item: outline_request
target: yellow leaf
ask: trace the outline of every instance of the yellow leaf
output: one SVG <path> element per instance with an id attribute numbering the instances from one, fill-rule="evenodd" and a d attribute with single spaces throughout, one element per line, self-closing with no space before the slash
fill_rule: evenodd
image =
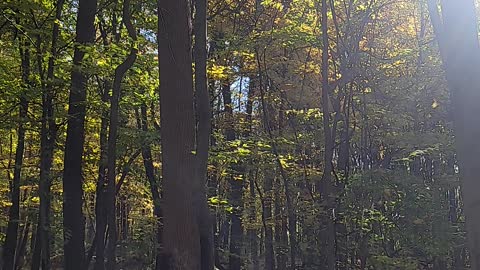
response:
<path id="1" fill-rule="evenodd" d="M 280 165 L 281 163 L 282 168 L 287 169 L 289 167 L 287 163 L 286 159 L 282 159 L 281 157 L 280 161 Z"/>

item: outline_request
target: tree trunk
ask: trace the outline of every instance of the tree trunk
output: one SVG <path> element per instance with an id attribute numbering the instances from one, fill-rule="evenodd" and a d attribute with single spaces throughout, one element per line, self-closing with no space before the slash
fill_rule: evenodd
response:
<path id="1" fill-rule="evenodd" d="M 99 172 L 96 189 L 95 210 L 95 228 L 96 228 L 94 240 L 90 249 L 87 259 L 87 266 L 89 266 L 92 254 L 94 249 L 96 257 L 94 269 L 99 270 L 104 269 L 105 254 L 104 256 L 105 248 L 106 223 L 107 223 L 106 217 L 107 215 L 105 211 L 105 187 L 107 163 L 107 145 L 108 139 L 107 135 L 108 131 L 108 122 L 109 114 L 106 110 L 102 112 L 100 134 L 100 149 Z M 108 87 L 104 87 L 102 95 L 102 101 L 107 103 L 108 97 Z M 100 241 L 97 239 L 103 239 Z"/>
<path id="2" fill-rule="evenodd" d="M 28 238 L 28 237 L 30 230 L 31 224 L 30 222 L 26 222 L 26 223 L 23 230 L 22 237 L 19 242 L 18 247 L 15 258 L 15 266 L 17 270 L 19 270 L 23 269 L 24 255 L 25 255 Z"/>
<path id="3" fill-rule="evenodd" d="M 278 177 L 275 181 L 274 196 L 275 205 L 274 203 L 275 211 L 274 215 L 275 217 L 275 238 L 276 246 L 277 270 L 287 270 L 288 255 L 287 257 L 288 251 L 287 221 L 284 209 L 284 201 L 281 195 L 282 190 L 282 186 Z M 284 102 L 281 100 L 278 119 L 278 133 L 279 137 L 282 137 L 284 133 L 283 133 L 285 117 L 285 111 Z"/>
<path id="4" fill-rule="evenodd" d="M 38 217 L 36 229 L 32 230 L 31 241 L 31 246 L 30 244 L 32 255 L 31 266 L 30 270 L 38 270 L 40 269 L 41 259 L 41 246 L 39 242 L 40 236 L 40 229 L 38 228 L 40 225 L 40 221 Z"/>
<path id="5" fill-rule="evenodd" d="M 54 77 L 55 58 L 57 57 L 57 48 L 58 38 L 60 33 L 59 24 L 55 22 L 53 24 L 51 49 L 50 49 L 51 55 L 48 60 L 47 79 L 42 98 L 42 103 L 43 107 L 41 129 L 40 173 L 39 188 L 40 201 L 39 224 L 36 230 L 40 230 L 39 237 L 36 242 L 36 245 L 40 245 L 41 251 L 41 261 L 42 269 L 51 269 L 51 264 L 50 260 L 51 254 L 50 217 L 51 200 L 50 202 L 51 176 L 51 169 L 53 161 L 54 148 L 57 135 L 57 128 L 54 116 L 54 107 L 53 103 L 54 95 L 53 83 Z M 55 19 L 60 21 L 62 14 L 64 0 L 58 0 L 56 3 L 56 12 Z"/>
<path id="6" fill-rule="evenodd" d="M 452 226 L 456 228 L 460 228 L 458 223 L 459 219 L 459 211 L 458 211 L 460 199 L 458 195 L 459 186 L 454 186 L 449 188 L 447 192 L 448 204 L 449 210 L 448 219 Z M 457 242 L 452 248 L 453 257 L 452 265 L 453 269 L 461 269 L 465 267 L 464 262 L 462 255 L 464 248 L 462 244 Z M 453 177 L 455 174 L 455 156 L 451 155 L 447 157 L 445 169 L 444 173 L 449 176 Z"/>
<path id="7" fill-rule="evenodd" d="M 250 164 L 250 170 L 248 176 L 249 182 L 249 186 L 250 204 L 248 214 L 249 218 L 249 222 L 251 227 L 248 231 L 248 236 L 250 243 L 250 257 L 252 270 L 259 270 L 258 247 L 258 230 L 255 225 L 256 221 L 256 200 L 255 189 L 256 175 L 253 170 L 254 170 L 253 164 Z M 246 122 L 247 126 L 243 136 L 248 139 L 252 132 L 252 123 L 253 105 L 255 89 L 256 85 L 255 80 L 251 80 L 249 87 L 247 104 L 246 105 Z"/>
<path id="8" fill-rule="evenodd" d="M 265 237 L 264 241 L 265 247 L 265 270 L 271 270 L 275 269 L 275 263 L 273 243 L 273 228 L 274 220 L 272 216 L 273 189 L 273 182 L 274 174 L 272 173 L 273 169 L 268 167 L 264 174 L 264 192 L 265 196 L 264 205 L 264 209 L 263 209 L 265 221 Z"/>
<path id="9" fill-rule="evenodd" d="M 278 197 L 273 195 L 278 195 L 277 190 L 273 191 L 273 184 L 276 178 L 275 171 L 276 173 L 275 167 L 267 167 L 264 173 L 264 202 L 263 213 L 265 221 L 265 234 L 264 238 L 265 252 L 265 269 L 272 270 L 276 268 L 275 265 L 274 238 L 274 228 L 275 223 L 276 219 L 273 215 L 273 202 L 277 203 Z M 275 125 L 274 121 L 269 117 L 268 119 L 264 119 L 265 129 L 272 130 Z M 269 116 L 273 114 L 274 109 L 270 104 L 266 104 L 266 107 L 261 109 L 266 110 L 272 114 L 268 114 Z M 277 229 L 276 225 L 275 229 Z"/>
<path id="10" fill-rule="evenodd" d="M 108 137 L 107 156 L 107 190 L 105 196 L 106 201 L 105 204 L 107 217 L 108 231 L 108 243 L 106 253 L 107 256 L 106 269 L 110 270 L 114 270 L 116 266 L 116 254 L 115 256 L 117 238 L 116 217 L 116 151 L 118 130 L 119 114 L 119 106 L 121 95 L 121 83 L 126 73 L 133 65 L 137 57 L 137 46 L 135 43 L 137 39 L 136 31 L 133 26 L 131 21 L 130 0 L 124 0 L 123 5 L 123 22 L 133 43 L 131 45 L 129 54 L 125 60 L 115 69 L 115 74 L 112 91 L 110 114 L 110 124 Z"/>
<path id="11" fill-rule="evenodd" d="M 322 222 L 325 226 L 323 236 L 326 245 L 325 250 L 327 266 L 327 269 L 332 270 L 336 269 L 335 235 L 334 220 L 333 214 L 335 203 L 335 197 L 334 185 L 332 177 L 333 169 L 333 162 L 334 142 L 333 133 L 330 124 L 330 112 L 329 107 L 330 99 L 329 90 L 330 92 L 329 77 L 329 47 L 327 17 L 328 9 L 327 4 L 327 0 L 322 0 L 321 9 L 322 44 L 322 103 L 323 117 L 324 139 L 324 169 L 320 191 L 325 205 L 325 209 L 326 213 Z"/>
<path id="12" fill-rule="evenodd" d="M 240 270 L 242 266 L 241 250 L 243 243 L 243 229 L 241 217 L 242 217 L 242 201 L 243 181 L 235 180 L 235 175 L 243 170 L 237 165 L 231 165 L 232 175 L 230 175 L 229 182 L 230 186 L 229 201 L 233 208 L 233 211 L 230 215 L 231 220 L 230 233 L 230 244 L 229 249 L 230 253 L 229 258 L 229 270 Z M 227 141 L 231 142 L 236 139 L 236 132 L 234 126 L 234 121 L 232 97 L 230 86 L 230 83 L 224 82 L 222 86 L 222 93 L 226 117 L 226 122 L 225 136 Z"/>
<path id="13" fill-rule="evenodd" d="M 12 204 L 9 209 L 7 230 L 6 232 L 6 236 L 3 248 L 3 270 L 15 270 L 15 257 L 18 234 L 20 207 L 20 184 L 25 144 L 25 123 L 27 120 L 28 102 L 26 97 L 23 92 L 20 97 L 19 122 L 17 133 L 17 143 L 15 155 L 14 173 L 10 191 L 11 201 Z M 20 49 L 21 59 L 22 80 L 26 88 L 29 84 L 30 68 L 30 53 L 28 47 L 28 41 L 25 45 L 25 49 Z"/>
<path id="14" fill-rule="evenodd" d="M 69 97 L 69 101 L 67 134 L 65 146 L 63 181 L 63 194 L 64 198 L 63 205 L 64 245 L 64 265 L 66 270 L 85 269 L 85 248 L 84 244 L 85 222 L 82 207 L 83 203 L 82 174 L 82 160 L 85 135 L 85 130 L 84 126 L 86 109 L 86 91 L 87 77 L 85 73 L 82 69 L 82 64 L 85 52 L 81 46 L 87 46 L 94 42 L 95 34 L 95 28 L 94 24 L 97 5 L 97 0 L 79 0 L 76 30 L 76 41 L 77 45 L 74 52 L 72 76 L 72 83 Z"/>
<path id="15" fill-rule="evenodd" d="M 86 261 L 87 268 L 89 267 L 93 256 L 95 253 L 95 258 L 94 269 L 97 270 L 105 269 L 105 242 L 107 221 L 107 217 L 105 201 L 106 194 L 106 186 L 105 186 L 107 174 L 107 151 L 108 137 L 109 115 L 109 111 L 105 109 L 101 113 L 101 120 L 99 136 L 100 150 L 100 154 L 98 166 L 98 177 L 96 186 L 95 207 L 95 235 L 88 253 Z M 102 102 L 107 104 L 109 97 L 109 91 L 112 83 L 108 80 L 99 80 L 98 84 L 100 88 Z M 108 46 L 107 34 L 100 25 L 100 30 L 104 46 Z M 103 239 L 100 242 L 99 239 Z"/>
<path id="16" fill-rule="evenodd" d="M 480 48 L 478 39 L 477 18 L 475 12 L 476 8 L 473 0 L 446 0 L 442 1 L 443 24 L 441 25 L 437 1 L 428 1 L 430 14 L 437 37 L 446 74 L 447 83 L 451 93 L 454 115 L 454 125 L 455 135 L 464 203 L 468 244 L 472 269 L 476 270 L 480 269 L 480 214 L 480 200 L 478 194 L 480 187 L 480 182 L 478 178 L 478 166 L 480 154 L 480 146 L 477 141 L 480 134 L 480 124 L 478 116 L 480 112 L 480 107 L 477 102 L 480 98 L 480 78 L 477 73 L 480 68 Z"/>
<path id="17" fill-rule="evenodd" d="M 197 146 L 196 153 L 197 157 L 196 164 L 196 176 L 197 180 L 195 195 L 196 193 L 195 203 L 198 207 L 198 220 L 200 236 L 201 256 L 201 270 L 212 270 L 214 267 L 214 245 L 212 225 L 212 216 L 208 208 L 205 188 L 207 176 L 207 168 L 211 129 L 211 112 L 207 78 L 207 0 L 195 0 L 195 23 L 194 27 L 195 39 L 194 55 L 195 65 L 195 88 L 196 114 L 198 122 L 197 129 Z"/>
<path id="18" fill-rule="evenodd" d="M 194 187 L 198 179 L 195 179 L 196 171 L 194 149 L 195 151 L 195 124 L 193 84 L 189 1 L 185 0 L 158 0 L 159 20 L 158 46 L 159 54 L 161 122 L 162 148 L 162 165 L 164 200 L 164 236 L 167 265 L 163 269 L 175 269 L 181 270 L 200 269 L 201 260 L 200 239 L 198 225 L 193 197 Z"/>
<path id="19" fill-rule="evenodd" d="M 282 190 L 282 186 L 278 177 L 275 181 L 274 197 L 275 199 L 275 234 L 276 250 L 277 266 L 276 270 L 286 270 L 287 268 L 288 256 L 287 258 L 288 251 L 288 247 L 287 228 L 285 211 L 283 210 L 284 204 L 281 194 Z"/>
<path id="20" fill-rule="evenodd" d="M 251 227 L 248 231 L 248 237 L 250 242 L 249 246 L 250 250 L 251 270 L 259 270 L 258 249 L 258 231 L 256 227 L 256 207 L 255 182 L 256 180 L 253 172 L 249 172 L 249 193 L 250 197 L 249 218 L 249 222 Z"/>
<path id="21" fill-rule="evenodd" d="M 153 160 L 151 151 L 150 142 L 143 142 L 142 152 L 142 156 L 146 174 L 147 178 L 149 182 L 150 190 L 152 194 L 153 203 L 154 207 L 154 213 L 157 222 L 156 227 L 157 228 L 156 235 L 156 249 L 155 270 L 161 270 L 162 265 L 164 265 L 163 256 L 163 241 L 162 237 L 163 227 L 163 221 L 162 223 L 163 215 L 161 205 L 161 195 L 159 191 L 159 182 L 156 176 L 155 169 L 153 164 Z M 141 108 L 141 112 L 137 120 L 137 126 L 144 132 L 148 132 L 149 128 L 148 129 L 147 112 L 146 105 L 142 104 Z"/>

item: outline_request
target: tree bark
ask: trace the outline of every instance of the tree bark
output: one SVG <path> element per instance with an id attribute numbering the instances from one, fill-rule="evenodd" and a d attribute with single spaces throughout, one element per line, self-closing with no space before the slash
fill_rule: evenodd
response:
<path id="1" fill-rule="evenodd" d="M 82 160 L 85 135 L 85 130 L 84 126 L 86 110 L 86 92 L 87 76 L 84 70 L 82 70 L 82 64 L 85 54 L 85 50 L 80 46 L 88 46 L 94 42 L 95 34 L 95 28 L 94 24 L 97 5 L 97 0 L 79 0 L 76 29 L 76 45 L 73 58 L 72 83 L 69 97 L 69 101 L 67 134 L 65 146 L 63 181 L 63 215 L 64 237 L 64 265 L 66 270 L 85 269 L 85 247 L 84 243 L 85 223 L 82 207 L 83 203 L 82 174 Z"/>
<path id="2" fill-rule="evenodd" d="M 158 41 L 160 80 L 160 93 L 162 148 L 162 167 L 164 198 L 164 230 L 163 234 L 167 264 L 163 269 L 172 269 L 181 270 L 200 269 L 201 259 L 200 240 L 198 222 L 193 198 L 194 186 L 199 179 L 195 179 L 196 171 L 194 149 L 195 151 L 195 123 L 193 85 L 190 20 L 190 12 L 189 1 L 185 0 L 158 0 L 159 26 Z"/>
<path id="3" fill-rule="evenodd" d="M 195 194 L 196 194 L 195 203 L 198 207 L 198 220 L 200 236 L 201 256 L 201 270 L 212 270 L 214 267 L 214 245 L 212 225 L 212 216 L 208 208 L 205 188 L 207 177 L 207 168 L 211 129 L 211 112 L 207 76 L 207 0 L 195 0 L 195 20 L 194 24 L 195 42 L 194 50 L 195 70 L 195 94 L 197 123 L 197 127 L 196 172 L 197 181 Z"/>
<path id="4" fill-rule="evenodd" d="M 26 131 L 25 124 L 27 120 L 28 102 L 24 93 L 20 95 L 19 122 L 17 133 L 17 143 L 15 152 L 14 171 L 10 193 L 12 206 L 9 207 L 8 222 L 6 236 L 3 248 L 3 270 L 15 270 L 15 257 L 18 234 L 20 207 L 20 188 L 21 172 L 23 164 L 23 160 L 25 145 L 25 133 Z M 29 87 L 30 65 L 30 53 L 28 47 L 29 45 L 28 41 L 25 45 L 26 49 L 20 49 L 21 60 L 22 80 L 25 87 Z"/>
<path id="5" fill-rule="evenodd" d="M 480 48 L 478 38 L 477 18 L 475 12 L 476 8 L 473 0 L 442 0 L 442 13 L 443 25 L 440 18 L 437 2 L 433 0 L 428 0 L 430 15 L 436 33 L 445 70 L 448 86 L 450 90 L 454 114 L 454 127 L 464 205 L 467 235 L 471 266 L 473 270 L 480 270 L 480 214 L 480 198 L 477 193 L 480 188 L 480 182 L 478 178 L 478 166 L 480 154 L 480 146 L 477 141 L 480 134 L 480 122 L 478 117 L 480 110 L 478 103 L 480 99 L 480 78 L 477 73 L 480 68 Z"/>
<path id="6" fill-rule="evenodd" d="M 107 156 L 107 190 L 105 194 L 106 204 L 105 203 L 107 217 L 108 231 L 108 243 L 106 253 L 107 260 L 106 265 L 106 269 L 110 270 L 114 270 L 116 266 L 116 245 L 117 239 L 116 216 L 116 151 L 118 131 L 119 113 L 119 105 L 121 97 L 121 83 L 126 73 L 133 65 L 137 57 L 137 51 L 138 51 L 136 43 L 137 37 L 136 31 L 133 26 L 131 20 L 130 0 L 124 0 L 122 14 L 123 22 L 132 41 L 129 54 L 125 60 L 115 69 L 115 75 L 112 90 L 110 113 L 110 124 L 108 137 Z"/>

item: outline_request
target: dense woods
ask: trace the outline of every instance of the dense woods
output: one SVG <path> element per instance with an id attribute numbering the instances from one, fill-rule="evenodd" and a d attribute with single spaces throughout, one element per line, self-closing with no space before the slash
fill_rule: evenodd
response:
<path id="1" fill-rule="evenodd" d="M 0 270 L 32 269 L 101 270 L 125 269 L 188 270 L 309 270 L 480 269 L 480 99 L 480 51 L 475 0 L 109 0 L 2 0 L 0 10 Z"/>

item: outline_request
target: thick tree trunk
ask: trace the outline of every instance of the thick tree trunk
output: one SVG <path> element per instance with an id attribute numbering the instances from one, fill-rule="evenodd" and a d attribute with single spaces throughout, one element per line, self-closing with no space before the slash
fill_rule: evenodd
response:
<path id="1" fill-rule="evenodd" d="M 20 97 L 19 122 L 17 133 L 17 143 L 15 152 L 14 171 L 10 193 L 12 206 L 9 207 L 8 222 L 6 236 L 3 248 L 3 265 L 2 269 L 7 270 L 15 270 L 15 257 L 18 234 L 20 207 L 20 188 L 21 172 L 23 164 L 23 159 L 25 144 L 25 123 L 27 119 L 28 102 L 23 92 Z M 30 55 L 28 47 L 28 43 L 25 44 L 26 49 L 20 49 L 21 58 L 22 80 L 26 87 L 29 85 L 30 67 Z"/>
<path id="2" fill-rule="evenodd" d="M 477 18 L 475 12 L 476 8 L 473 0 L 442 0 L 443 25 L 441 22 L 436 0 L 429 0 L 429 11 L 437 37 L 446 73 L 447 82 L 450 90 L 454 113 L 454 123 L 455 135 L 461 180 L 469 251 L 470 251 L 470 262 L 473 270 L 480 270 L 480 197 L 477 193 L 480 189 L 480 182 L 478 178 L 479 168 L 480 146 L 477 141 L 480 134 L 480 124 L 478 116 L 480 112 L 480 107 L 478 103 L 480 99 L 480 78 L 477 73 L 480 68 L 480 48 L 478 38 Z"/>
<path id="3" fill-rule="evenodd" d="M 196 171 L 194 149 L 195 151 L 195 123 L 193 85 L 190 20 L 190 12 L 189 1 L 185 0 L 158 0 L 159 21 L 158 46 L 159 54 L 160 86 L 161 125 L 162 145 L 162 165 L 164 200 L 164 235 L 166 259 L 169 263 L 164 269 L 188 270 L 193 269 L 200 269 L 201 257 L 199 229 L 196 214 L 197 207 L 193 204 L 194 191 Z"/>
<path id="4" fill-rule="evenodd" d="M 85 247 L 84 243 L 85 223 L 82 207 L 83 203 L 82 174 L 82 160 L 85 135 L 85 130 L 84 126 L 86 109 L 86 91 L 87 77 L 81 66 L 85 53 L 81 46 L 87 46 L 94 42 L 95 32 L 95 28 L 94 24 L 97 5 L 97 0 L 79 0 L 76 30 L 76 46 L 73 59 L 72 82 L 69 100 L 67 135 L 66 139 L 65 148 L 63 180 L 63 194 L 64 198 L 63 205 L 64 245 L 64 266 L 66 270 L 85 270 Z"/>

